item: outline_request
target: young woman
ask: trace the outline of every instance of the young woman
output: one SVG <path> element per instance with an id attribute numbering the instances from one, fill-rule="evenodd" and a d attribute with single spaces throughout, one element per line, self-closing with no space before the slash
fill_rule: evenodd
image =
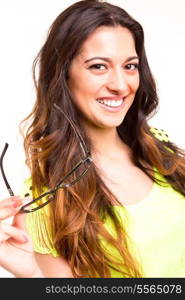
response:
<path id="1" fill-rule="evenodd" d="M 52 24 L 47 39 L 35 61 L 34 68 L 38 65 L 39 74 L 35 81 L 37 93 L 35 105 L 27 120 L 32 121 L 25 136 L 25 147 L 27 160 L 31 173 L 31 178 L 26 181 L 24 196 L 29 196 L 35 199 L 13 196 L 0 202 L 0 219 L 3 220 L 10 216 L 15 216 L 12 226 L 0 222 L 0 264 L 17 277 L 185 277 L 185 242 L 184 238 L 185 224 L 185 153 L 169 140 L 164 131 L 149 127 L 147 120 L 155 113 L 158 103 L 155 83 L 148 64 L 144 47 L 144 35 L 141 25 L 120 7 L 103 2 L 90 0 L 77 2 L 61 13 Z"/>

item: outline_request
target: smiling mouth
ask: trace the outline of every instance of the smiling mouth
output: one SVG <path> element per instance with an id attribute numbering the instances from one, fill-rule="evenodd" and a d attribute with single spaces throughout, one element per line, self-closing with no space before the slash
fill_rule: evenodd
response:
<path id="1" fill-rule="evenodd" d="M 125 98 L 123 98 L 119 100 L 112 100 L 100 99 L 96 99 L 96 101 L 108 107 L 116 108 L 121 106 L 123 103 Z"/>

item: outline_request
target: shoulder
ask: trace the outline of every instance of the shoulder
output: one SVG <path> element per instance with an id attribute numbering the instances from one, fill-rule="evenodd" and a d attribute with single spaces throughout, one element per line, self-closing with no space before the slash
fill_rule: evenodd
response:
<path id="1" fill-rule="evenodd" d="M 20 195 L 21 193 L 21 197 L 25 198 L 27 197 L 31 199 L 35 199 L 33 198 L 40 196 L 40 194 L 36 193 L 35 197 L 33 196 L 32 189 L 32 178 L 30 177 L 24 180 L 22 189 Z M 50 204 L 49 204 L 47 205 L 46 205 L 40 209 L 39 210 L 40 214 L 43 214 L 49 217 L 50 215 Z M 48 188 L 44 186 L 43 188 L 43 192 L 41 193 L 44 193 L 48 191 Z M 39 200 L 40 205 L 41 204 L 43 200 L 44 202 L 46 198 L 45 197 Z M 36 202 L 32 204 L 33 209 L 35 207 L 36 207 L 38 202 Z M 37 214 L 33 214 L 34 216 Z"/>
<path id="2" fill-rule="evenodd" d="M 21 196 L 24 197 L 28 197 L 28 196 L 32 197 L 32 181 L 31 177 L 28 178 L 23 181 L 23 186 L 21 192 Z"/>
<path id="3" fill-rule="evenodd" d="M 170 141 L 169 137 L 167 133 L 164 129 L 159 129 L 154 127 L 150 127 L 149 131 L 150 129 L 150 131 L 154 136 L 155 137 L 159 140 L 164 142 L 168 142 Z"/>
<path id="4" fill-rule="evenodd" d="M 174 150 L 171 149 L 172 144 L 173 144 L 170 139 L 168 134 L 167 133 L 164 129 L 159 129 L 155 127 L 150 127 L 150 129 L 149 129 L 153 136 L 158 140 L 164 143 L 163 147 L 168 151 L 168 153 L 170 152 L 174 154 Z"/>

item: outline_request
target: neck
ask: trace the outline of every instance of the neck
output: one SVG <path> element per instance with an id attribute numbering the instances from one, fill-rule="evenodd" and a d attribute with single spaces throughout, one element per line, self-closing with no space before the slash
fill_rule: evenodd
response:
<path id="1" fill-rule="evenodd" d="M 123 160 L 123 159 L 127 160 L 131 160 L 131 150 L 128 145 L 124 143 L 122 139 L 120 138 L 116 129 L 117 128 L 108 128 L 110 129 L 99 128 L 95 130 L 91 129 L 88 128 L 87 133 L 89 138 L 90 138 L 92 146 L 91 151 L 92 157 L 95 159 L 107 159 L 113 161 Z"/>

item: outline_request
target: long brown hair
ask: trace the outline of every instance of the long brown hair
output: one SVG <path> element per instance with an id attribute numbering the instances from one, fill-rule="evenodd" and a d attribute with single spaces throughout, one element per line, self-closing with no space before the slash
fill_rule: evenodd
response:
<path id="1" fill-rule="evenodd" d="M 34 62 L 34 80 L 37 94 L 35 104 L 32 113 L 24 120 L 30 120 L 31 123 L 27 131 L 25 139 L 25 148 L 28 164 L 31 170 L 33 193 L 41 193 L 44 187 L 53 188 L 68 171 L 78 162 L 80 155 L 79 144 L 70 125 L 60 112 L 53 109 L 53 104 L 56 103 L 67 114 L 71 117 L 82 135 L 89 149 L 91 149 L 91 143 L 80 124 L 77 111 L 75 110 L 67 83 L 69 66 L 72 60 L 77 54 L 83 43 L 94 30 L 101 26 L 115 26 L 120 25 L 129 29 L 133 36 L 137 53 L 140 61 L 139 69 L 140 79 L 140 85 L 134 101 L 123 122 L 117 129 L 118 133 L 124 142 L 132 149 L 135 165 L 144 171 L 152 180 L 156 181 L 150 171 L 154 165 L 171 185 L 175 189 L 185 195 L 185 153 L 173 143 L 158 140 L 151 132 L 147 121 L 157 111 L 158 103 L 155 82 L 152 76 L 147 60 L 144 47 L 144 36 L 142 26 L 136 21 L 122 8 L 103 2 L 90 0 L 77 2 L 69 7 L 58 16 L 50 28 L 47 39 Z M 105 184 L 99 174 L 97 168 L 94 163 L 85 177 L 71 188 L 58 191 L 55 198 L 50 207 L 53 217 L 52 228 L 55 247 L 62 257 L 68 262 L 75 277 L 111 277 L 110 269 L 118 270 L 126 277 L 142 277 L 142 271 L 136 260 L 132 255 L 128 246 L 128 238 L 126 225 L 122 225 L 111 204 L 115 202 L 120 204 Z M 100 241 L 102 238 L 118 252 L 120 259 L 110 254 Z M 108 215 L 115 231 L 113 235 L 105 228 L 104 222 Z M 38 78 L 36 78 L 37 68 L 38 65 Z"/>

